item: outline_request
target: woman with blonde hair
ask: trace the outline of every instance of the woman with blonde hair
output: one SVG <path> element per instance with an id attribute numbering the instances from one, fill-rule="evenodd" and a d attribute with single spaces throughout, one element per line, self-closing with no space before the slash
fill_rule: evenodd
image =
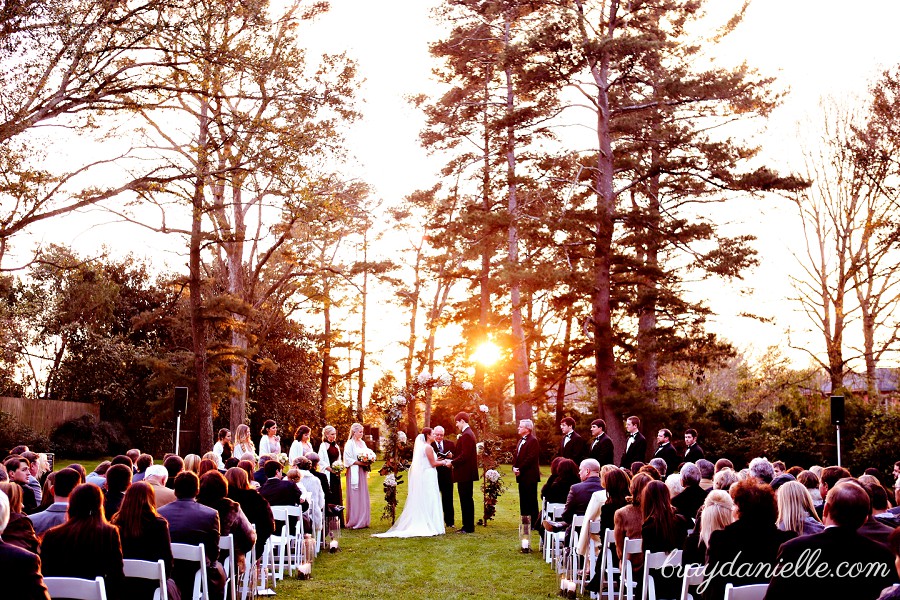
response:
<path id="1" fill-rule="evenodd" d="M 251 438 L 249 427 L 245 424 L 239 424 L 235 430 L 234 437 L 235 440 L 234 445 L 233 455 L 239 459 L 242 459 L 243 455 L 248 453 L 256 455 L 254 443 Z"/>
<path id="2" fill-rule="evenodd" d="M 325 473 L 328 480 L 328 487 L 324 490 L 326 497 L 326 516 L 338 516 L 342 527 L 344 526 L 344 512 L 338 509 L 343 506 L 343 496 L 340 472 L 332 469 L 331 464 L 341 460 L 342 451 L 338 442 L 336 429 L 329 425 L 322 429 L 322 440 L 318 452 L 320 460 L 319 467 Z"/>
<path id="3" fill-rule="evenodd" d="M 804 485 L 796 481 L 791 481 L 780 486 L 777 492 L 777 504 L 778 508 L 777 527 L 784 531 L 793 531 L 799 535 L 807 535 L 824 531 L 824 526 L 816 513 L 811 495 Z"/>
<path id="4" fill-rule="evenodd" d="M 350 429 L 350 437 L 345 445 L 343 455 L 344 463 L 347 468 L 347 507 L 346 526 L 351 529 L 367 528 L 370 524 L 370 503 L 367 479 L 368 479 L 368 466 L 358 460 L 359 454 L 363 451 L 368 449 L 362 438 L 363 434 L 363 426 L 358 423 L 353 423 Z"/>
<path id="5" fill-rule="evenodd" d="M 184 457 L 184 471 L 191 471 L 196 474 L 200 473 L 199 472 L 199 468 L 201 461 L 200 455 L 193 454 L 189 454 Z"/>
<path id="6" fill-rule="evenodd" d="M 696 525 L 693 532 L 688 537 L 685 543 L 683 560 L 684 564 L 706 564 L 706 552 L 711 534 L 715 531 L 723 529 L 734 521 L 733 509 L 734 503 L 729 493 L 723 490 L 711 490 L 705 499 Z"/>

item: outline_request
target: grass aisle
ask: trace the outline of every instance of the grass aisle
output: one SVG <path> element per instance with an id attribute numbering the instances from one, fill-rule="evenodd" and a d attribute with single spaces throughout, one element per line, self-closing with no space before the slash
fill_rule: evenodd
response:
<path id="1" fill-rule="evenodd" d="M 518 551 L 518 492 L 509 467 L 505 465 L 501 470 L 509 487 L 500 499 L 496 516 L 487 527 L 476 526 L 476 534 L 461 535 L 449 530 L 447 534 L 431 538 L 381 539 L 371 536 L 389 529 L 389 521 L 380 519 L 384 505 L 382 484 L 383 478 L 375 472 L 368 478 L 372 507 L 372 525 L 368 530 L 342 531 L 341 551 L 335 554 L 321 554 L 314 563 L 312 579 L 307 581 L 286 580 L 277 586 L 278 598 L 304 599 L 335 598 L 403 599 L 428 597 L 503 599 L 544 598 L 555 596 L 557 582 L 550 567 L 542 561 L 539 553 L 523 554 Z M 481 516 L 481 493 L 478 487 L 475 492 L 476 520 Z M 406 488 L 405 482 L 399 489 L 398 518 L 404 504 Z M 531 545 L 536 549 L 538 538 L 534 532 Z M 459 523 L 458 496 L 456 503 L 457 527 Z"/>

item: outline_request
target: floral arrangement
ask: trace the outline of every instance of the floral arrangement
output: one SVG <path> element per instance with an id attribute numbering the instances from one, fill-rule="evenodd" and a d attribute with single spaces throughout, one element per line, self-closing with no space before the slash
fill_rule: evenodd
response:
<path id="1" fill-rule="evenodd" d="M 330 467 L 334 473 L 339 475 L 345 468 L 343 462 L 339 459 L 331 463 Z"/>
<path id="2" fill-rule="evenodd" d="M 366 448 L 366 449 L 360 451 L 357 455 L 357 461 L 362 463 L 361 469 L 362 468 L 367 471 L 371 470 L 371 466 L 377 458 L 375 453 L 370 449 Z"/>
<path id="3" fill-rule="evenodd" d="M 281 464 L 285 472 L 290 468 L 289 459 L 288 455 L 282 452 L 274 455 L 276 460 Z"/>
<path id="4" fill-rule="evenodd" d="M 502 462 L 511 462 L 512 457 L 501 450 L 501 441 L 497 435 L 493 433 L 489 406 L 478 403 L 480 399 L 477 393 L 472 392 L 473 402 L 479 409 L 472 414 L 472 425 L 480 442 L 476 444 L 479 465 L 482 470 L 482 490 L 484 495 L 483 506 L 483 517 L 478 520 L 478 524 L 484 526 L 495 516 L 497 503 L 500 497 L 507 489 L 501 474 L 496 468 Z"/>
<path id="5" fill-rule="evenodd" d="M 501 495 L 506 491 L 507 487 L 503 481 L 501 473 L 494 469 L 487 469 L 484 473 L 482 484 L 482 489 L 484 497 L 483 517 L 477 523 L 486 527 L 488 521 L 492 519 L 496 513 L 496 505 Z"/>
<path id="6" fill-rule="evenodd" d="M 398 429 L 403 416 L 403 410 L 409 400 L 401 392 L 393 397 L 390 403 L 384 410 L 384 417 L 387 430 L 383 447 L 385 462 L 379 473 L 385 477 L 383 484 L 385 507 L 382 514 L 382 519 L 390 519 L 392 524 L 396 521 L 397 497 L 397 486 L 403 483 L 401 472 L 409 468 L 409 464 L 400 458 L 401 447 L 406 445 L 408 441 L 405 433 Z"/>

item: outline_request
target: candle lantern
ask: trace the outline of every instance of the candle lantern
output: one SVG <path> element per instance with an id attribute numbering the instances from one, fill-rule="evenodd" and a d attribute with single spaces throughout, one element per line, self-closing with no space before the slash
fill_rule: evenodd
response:
<path id="1" fill-rule="evenodd" d="M 521 516 L 521 523 L 519 526 L 519 539 L 521 551 L 523 553 L 530 553 L 531 549 L 530 545 L 531 539 L 531 520 L 530 516 Z"/>

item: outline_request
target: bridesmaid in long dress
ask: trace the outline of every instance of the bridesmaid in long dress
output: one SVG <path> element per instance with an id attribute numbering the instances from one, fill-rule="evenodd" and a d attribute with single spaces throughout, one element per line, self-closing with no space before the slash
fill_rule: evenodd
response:
<path id="1" fill-rule="evenodd" d="M 341 450 L 339 444 L 336 440 L 337 434 L 335 427 L 328 425 L 322 431 L 322 442 L 319 449 L 320 463 L 321 469 L 325 471 L 329 481 L 329 488 L 326 492 L 326 505 L 343 506 L 342 482 L 340 474 L 331 469 L 331 464 L 341 459 Z M 327 511 L 326 516 L 338 516 L 342 528 L 345 526 L 343 510 L 335 514 Z"/>
<path id="2" fill-rule="evenodd" d="M 346 527 L 352 529 L 368 528 L 370 524 L 370 502 L 367 481 L 368 473 L 357 459 L 359 453 L 368 448 L 362 439 L 363 433 L 363 428 L 361 424 L 355 422 L 350 428 L 350 437 L 344 448 L 344 463 L 347 468 L 347 506 Z"/>

